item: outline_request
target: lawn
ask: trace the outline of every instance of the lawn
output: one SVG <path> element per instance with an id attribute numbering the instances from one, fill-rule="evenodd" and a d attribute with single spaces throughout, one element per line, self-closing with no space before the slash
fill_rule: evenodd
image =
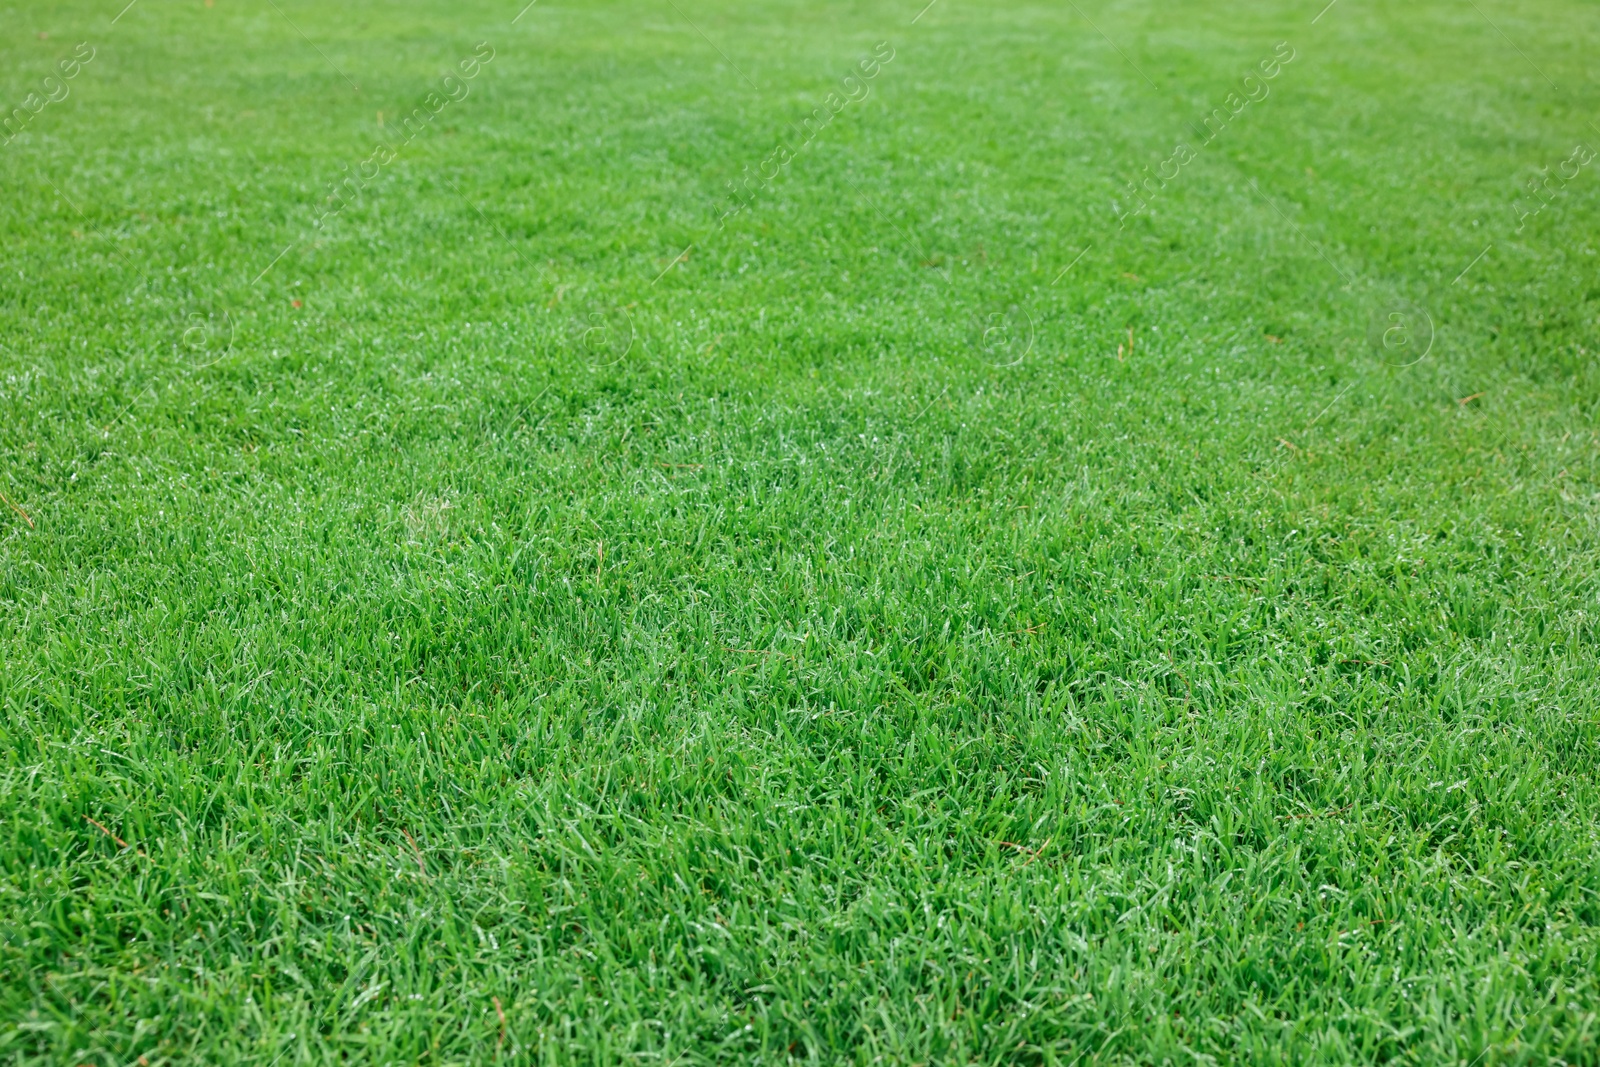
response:
<path id="1" fill-rule="evenodd" d="M 1596 5 L 1582 0 L 1015 0 L 560 0 L 340 5 L 294 0 L 7 0 L 0 10 L 0 232 L 0 1064 L 1034 1064 L 1600 1064 L 1600 93 Z"/>

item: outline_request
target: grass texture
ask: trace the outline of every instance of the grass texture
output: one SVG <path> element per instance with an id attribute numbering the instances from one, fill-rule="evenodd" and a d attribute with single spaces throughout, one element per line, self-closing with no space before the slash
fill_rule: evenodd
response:
<path id="1" fill-rule="evenodd" d="M 6 115 L 0 231 L 0 1064 L 139 1064 L 1459 1064 L 1600 1064 L 1600 373 L 1600 166 L 1595 5 L 1577 0 L 1315 1 L 631 0 L 330 4 L 293 0 L 10 1 L 0 12 Z"/>

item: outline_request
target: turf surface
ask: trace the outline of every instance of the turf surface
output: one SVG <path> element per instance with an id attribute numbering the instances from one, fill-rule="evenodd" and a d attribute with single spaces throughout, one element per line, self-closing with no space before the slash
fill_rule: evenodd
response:
<path id="1" fill-rule="evenodd" d="M 6 115 L 0 309 L 0 1063 L 368 1063 L 1600 1063 L 1600 436 L 1596 366 L 1600 173 L 1593 3 L 1517 0 L 1078 2 L 617 0 L 346 6 L 279 0 L 10 3 L 0 11 Z"/>

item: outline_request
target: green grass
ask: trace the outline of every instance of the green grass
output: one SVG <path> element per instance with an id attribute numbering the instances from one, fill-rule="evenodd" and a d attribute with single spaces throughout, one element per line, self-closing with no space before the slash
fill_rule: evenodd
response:
<path id="1" fill-rule="evenodd" d="M 96 57 L 0 151 L 0 491 L 0 1063 L 379 1063 L 1600 1064 L 1600 259 L 1600 160 L 1584 168 L 1517 232 L 1522 183 L 1600 140 L 1594 3 L 1430 0 L 1313 2 L 937 2 L 758 0 L 552 0 L 438 5 L 176 0 L 18 4 L 0 9 L 5 115 L 84 40 Z M 895 56 L 742 212 L 725 186 L 763 161 L 883 41 Z M 396 126 L 483 40 L 495 56 L 409 145 Z M 1283 40 L 1296 56 L 1209 145 L 1201 124 Z M 384 141 L 397 157 L 320 227 L 325 188 Z M 1183 145 L 1194 157 L 1137 218 L 1125 189 Z M 1413 344 L 1372 344 L 1404 304 Z"/>

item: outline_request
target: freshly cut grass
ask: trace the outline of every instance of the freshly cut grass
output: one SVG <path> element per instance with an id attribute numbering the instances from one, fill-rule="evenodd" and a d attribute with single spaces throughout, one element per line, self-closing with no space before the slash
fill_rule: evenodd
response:
<path id="1" fill-rule="evenodd" d="M 701 0 L 368 5 L 146 3 L 5 9 L 3 106 L 21 106 L 82 40 L 95 55 L 5 147 L 0 351 L 0 1061 L 13 1064 L 320 1063 L 1600 1063 L 1600 436 L 1596 366 L 1600 176 L 1573 149 L 1598 143 L 1592 5 L 1219 3 L 935 4 Z M 1295 53 L 1247 106 L 1227 102 L 1283 41 Z M 1177 144 L 1193 154 L 1138 216 L 1128 184 L 1171 169 Z M 448 100 L 444 73 L 488 54 Z M 363 174 L 334 213 L 326 184 Z"/>

